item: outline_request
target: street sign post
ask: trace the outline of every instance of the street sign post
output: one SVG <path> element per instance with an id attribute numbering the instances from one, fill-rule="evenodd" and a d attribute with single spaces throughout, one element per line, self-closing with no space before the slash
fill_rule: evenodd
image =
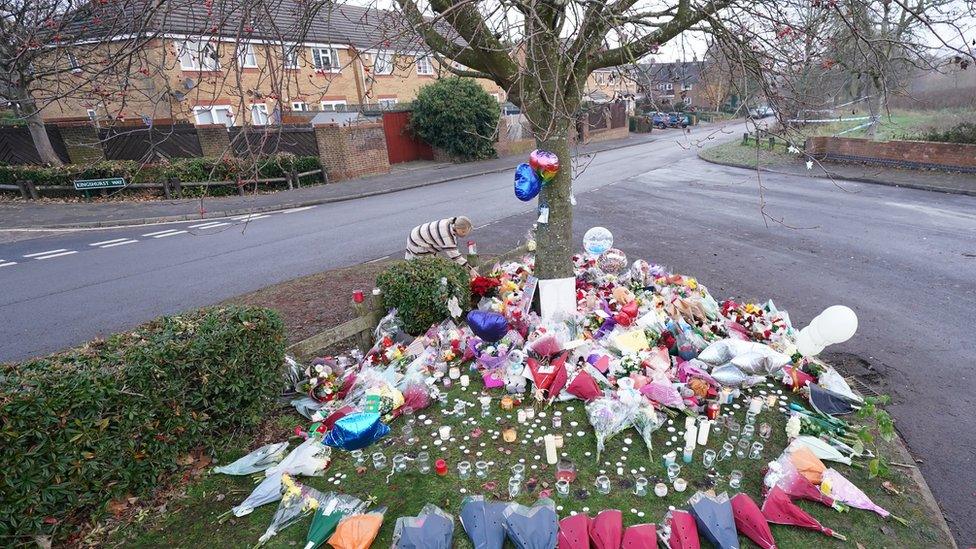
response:
<path id="1" fill-rule="evenodd" d="M 98 189 L 122 188 L 126 186 L 125 178 L 117 177 L 115 178 L 85 179 L 86 180 L 74 180 L 73 183 L 75 189 L 84 191 Z"/>

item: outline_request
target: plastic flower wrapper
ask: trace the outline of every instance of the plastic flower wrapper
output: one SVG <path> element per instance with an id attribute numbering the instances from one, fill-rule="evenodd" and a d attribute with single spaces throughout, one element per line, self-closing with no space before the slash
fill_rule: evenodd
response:
<path id="1" fill-rule="evenodd" d="M 707 371 L 708 365 L 696 359 L 683 361 L 678 364 L 676 370 L 678 380 L 683 383 L 687 383 L 692 379 L 702 379 L 710 385 L 717 388 L 720 384 Z"/>
<path id="2" fill-rule="evenodd" d="M 649 457 L 653 459 L 652 450 L 652 436 L 654 432 L 662 426 L 665 420 L 664 416 L 657 411 L 653 406 L 648 403 L 644 403 L 639 408 L 632 421 L 633 425 L 641 436 L 647 448 Z"/>
<path id="3" fill-rule="evenodd" d="M 824 370 L 818 375 L 817 384 L 821 387 L 858 403 L 863 402 L 863 399 L 852 390 L 844 378 L 833 368 L 829 366 L 825 366 Z"/>
<path id="4" fill-rule="evenodd" d="M 635 403 L 627 403 L 613 396 L 599 398 L 587 404 L 586 409 L 588 418 L 595 431 L 597 443 L 597 450 L 596 459 L 599 460 L 607 440 L 631 425 L 638 408 Z"/>
<path id="5" fill-rule="evenodd" d="M 839 449 L 827 442 L 819 438 L 807 435 L 802 435 L 795 438 L 783 452 L 790 453 L 797 450 L 801 447 L 805 447 L 815 454 L 819 459 L 832 461 L 848 465 L 852 465 L 852 461 L 850 457 L 843 454 Z"/>
<path id="6" fill-rule="evenodd" d="M 393 418 L 397 417 L 403 413 L 406 408 L 416 411 L 427 408 L 432 402 L 429 389 L 423 374 L 416 372 L 411 372 L 401 381 L 400 388 L 403 399 L 402 405 L 393 411 Z"/>
<path id="7" fill-rule="evenodd" d="M 291 475 L 314 476 L 321 476 L 331 460 L 331 449 L 322 445 L 317 438 L 309 438 L 293 450 L 278 464 L 265 470 L 265 476 L 270 477 L 277 474 L 287 473 Z"/>
<path id="8" fill-rule="evenodd" d="M 645 397 L 664 406 L 681 410 L 685 409 L 685 404 L 678 389 L 670 382 L 663 379 L 657 378 L 642 387 L 640 391 Z"/>
<path id="9" fill-rule="evenodd" d="M 558 542 L 558 517 L 556 513 L 555 504 L 550 498 L 540 498 L 530 508 L 517 503 L 510 503 L 502 512 L 504 520 L 503 525 L 509 539 L 517 549 L 552 549 Z"/>
<path id="10" fill-rule="evenodd" d="M 381 507 L 368 512 L 353 514 L 344 518 L 337 526 L 335 531 L 328 540 L 328 544 L 335 549 L 369 549 L 381 528 L 387 507 Z"/>
<path id="11" fill-rule="evenodd" d="M 804 499 L 822 504 L 842 511 L 844 506 L 835 504 L 834 500 L 821 492 L 819 488 L 800 473 L 790 459 L 788 454 L 784 453 L 775 461 L 770 463 L 764 481 L 765 489 L 779 488 L 792 498 Z"/>
<path id="12" fill-rule="evenodd" d="M 276 473 L 264 478 L 247 497 L 238 505 L 232 508 L 231 511 L 235 516 L 240 517 L 250 514 L 256 508 L 265 504 L 277 501 L 282 498 L 282 473 Z M 320 447 L 322 445 L 317 441 L 310 438 L 308 442 L 312 442 Z"/>
<path id="13" fill-rule="evenodd" d="M 400 517 L 396 520 L 392 541 L 392 549 L 451 549 L 454 529 L 454 521 L 452 516 L 435 505 L 427 503 L 417 516 Z"/>
<path id="14" fill-rule="evenodd" d="M 304 485 L 294 480 L 290 475 L 285 474 L 281 476 L 281 497 L 279 505 L 267 529 L 259 538 L 258 545 L 264 544 L 287 527 L 295 523 L 315 508 L 324 497 L 322 493 L 315 489 Z"/>
<path id="15" fill-rule="evenodd" d="M 262 471 L 278 463 L 284 457 L 289 443 L 287 442 L 276 443 L 265 445 L 250 453 L 227 465 L 215 467 L 213 472 L 231 475 L 246 475 Z"/>
<path id="16" fill-rule="evenodd" d="M 832 468 L 828 468 L 823 474 L 820 489 L 825 494 L 852 507 L 872 511 L 885 518 L 891 517 L 906 526 L 909 524 L 903 519 L 893 515 L 885 509 L 877 505 L 859 488 Z"/>

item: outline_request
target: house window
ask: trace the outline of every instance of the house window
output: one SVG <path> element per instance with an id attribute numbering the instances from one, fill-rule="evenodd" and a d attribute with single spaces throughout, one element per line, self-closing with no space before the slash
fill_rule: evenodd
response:
<path id="1" fill-rule="evenodd" d="M 194 112 L 197 125 L 205 125 L 222 124 L 229 127 L 233 125 L 233 115 L 230 106 L 212 106 L 208 107 L 195 107 Z"/>
<path id="2" fill-rule="evenodd" d="M 88 109 L 86 110 L 88 118 L 92 121 L 96 121 L 97 119 L 97 114 L 96 110 L 92 109 Z"/>
<path id="3" fill-rule="evenodd" d="M 301 101 L 291 102 L 291 111 L 308 111 L 308 103 Z"/>
<path id="4" fill-rule="evenodd" d="M 321 101 L 321 109 L 324 111 L 345 111 L 346 101 L 344 100 L 331 100 L 329 101 Z"/>
<path id="5" fill-rule="evenodd" d="M 76 73 L 81 72 L 82 70 L 81 66 L 76 56 L 72 53 L 68 51 L 67 56 L 68 62 L 71 72 Z"/>
<path id="6" fill-rule="evenodd" d="M 681 87 L 681 90 L 684 91 L 688 91 L 692 90 L 692 86 L 691 84 L 683 83 Z"/>
<path id="7" fill-rule="evenodd" d="M 299 53 L 298 46 L 294 45 L 285 45 L 283 48 L 283 66 L 287 69 L 297 69 L 299 65 L 299 59 L 298 61 Z"/>
<path id="8" fill-rule="evenodd" d="M 257 68 L 257 61 L 255 52 L 252 44 L 248 43 L 238 44 L 237 55 L 238 63 L 241 68 Z"/>
<path id="9" fill-rule="evenodd" d="M 388 51 L 376 52 L 373 67 L 375 75 L 388 75 L 393 73 L 393 53 Z"/>
<path id="10" fill-rule="evenodd" d="M 266 104 L 260 103 L 262 104 L 251 104 L 251 115 L 252 125 L 257 126 L 263 126 L 268 125 L 269 121 L 268 110 Z"/>
<path id="11" fill-rule="evenodd" d="M 205 70 L 210 71 L 219 69 L 219 57 L 216 46 L 212 43 L 207 41 L 199 41 L 189 40 L 182 43 L 179 52 L 180 65 L 183 70 Z"/>
<path id="12" fill-rule="evenodd" d="M 312 58 L 315 69 L 328 72 L 339 72 L 340 69 L 337 50 L 332 48 L 312 48 Z"/>
<path id="13" fill-rule="evenodd" d="M 377 101 L 378 105 L 384 108 L 388 108 L 393 106 L 397 104 L 398 100 L 395 98 L 382 98 Z"/>
<path id="14" fill-rule="evenodd" d="M 432 64 L 429 56 L 425 55 L 421 56 L 416 56 L 416 69 L 418 75 L 433 75 L 434 73 Z"/>

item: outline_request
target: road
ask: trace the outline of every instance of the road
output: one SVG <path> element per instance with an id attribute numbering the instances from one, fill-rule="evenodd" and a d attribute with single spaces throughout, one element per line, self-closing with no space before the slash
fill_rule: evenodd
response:
<path id="1" fill-rule="evenodd" d="M 592 225 L 606 225 L 616 236 L 616 244 L 633 258 L 642 257 L 696 277 L 718 298 L 773 299 L 801 327 L 827 306 L 841 302 L 857 310 L 860 330 L 850 342 L 828 350 L 827 358 L 844 363 L 872 387 L 894 397 L 890 411 L 948 517 L 961 546 L 976 543 L 976 525 L 970 520 L 976 484 L 976 423 L 972 419 L 976 380 L 972 371 L 976 350 L 971 326 L 976 308 L 976 198 L 875 185 L 763 174 L 761 188 L 754 172 L 708 164 L 695 158 L 695 142 L 706 135 L 700 131 L 691 138 L 681 137 L 595 154 L 576 179 L 576 238 Z M 400 253 L 407 230 L 418 223 L 465 212 L 479 227 L 475 234 L 482 251 L 506 249 L 521 238 L 534 217 L 530 206 L 513 199 L 510 174 L 493 174 L 387 195 L 242 219 L 64 233 L 0 244 L 0 281 L 5 289 L 0 300 L 0 360 L 15 360 L 52 351 L 137 324 L 152 317 L 212 303 L 286 279 Z"/>

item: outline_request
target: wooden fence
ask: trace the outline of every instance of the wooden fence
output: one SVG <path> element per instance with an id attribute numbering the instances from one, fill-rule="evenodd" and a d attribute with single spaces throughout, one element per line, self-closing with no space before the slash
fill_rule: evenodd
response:
<path id="1" fill-rule="evenodd" d="M 131 160 L 146 162 L 174 158 L 191 158 L 203 156 L 199 139 L 195 127 L 189 123 L 169 126 L 137 127 L 105 128 L 99 130 L 99 137 L 106 160 Z"/>
<path id="2" fill-rule="evenodd" d="M 279 126 L 255 127 L 242 127 L 236 126 L 229 128 L 231 145 L 236 155 L 241 157 L 273 154 L 280 153 L 288 153 L 300 156 L 315 156 L 319 154 L 313 128 L 309 125 L 283 125 Z"/>
<path id="3" fill-rule="evenodd" d="M 40 158 L 29 130 L 26 126 L 0 126 L 0 162 L 11 165 L 40 164 Z M 55 152 L 63 162 L 68 162 L 68 154 L 59 129 L 55 126 L 46 126 L 47 133 Z"/>

